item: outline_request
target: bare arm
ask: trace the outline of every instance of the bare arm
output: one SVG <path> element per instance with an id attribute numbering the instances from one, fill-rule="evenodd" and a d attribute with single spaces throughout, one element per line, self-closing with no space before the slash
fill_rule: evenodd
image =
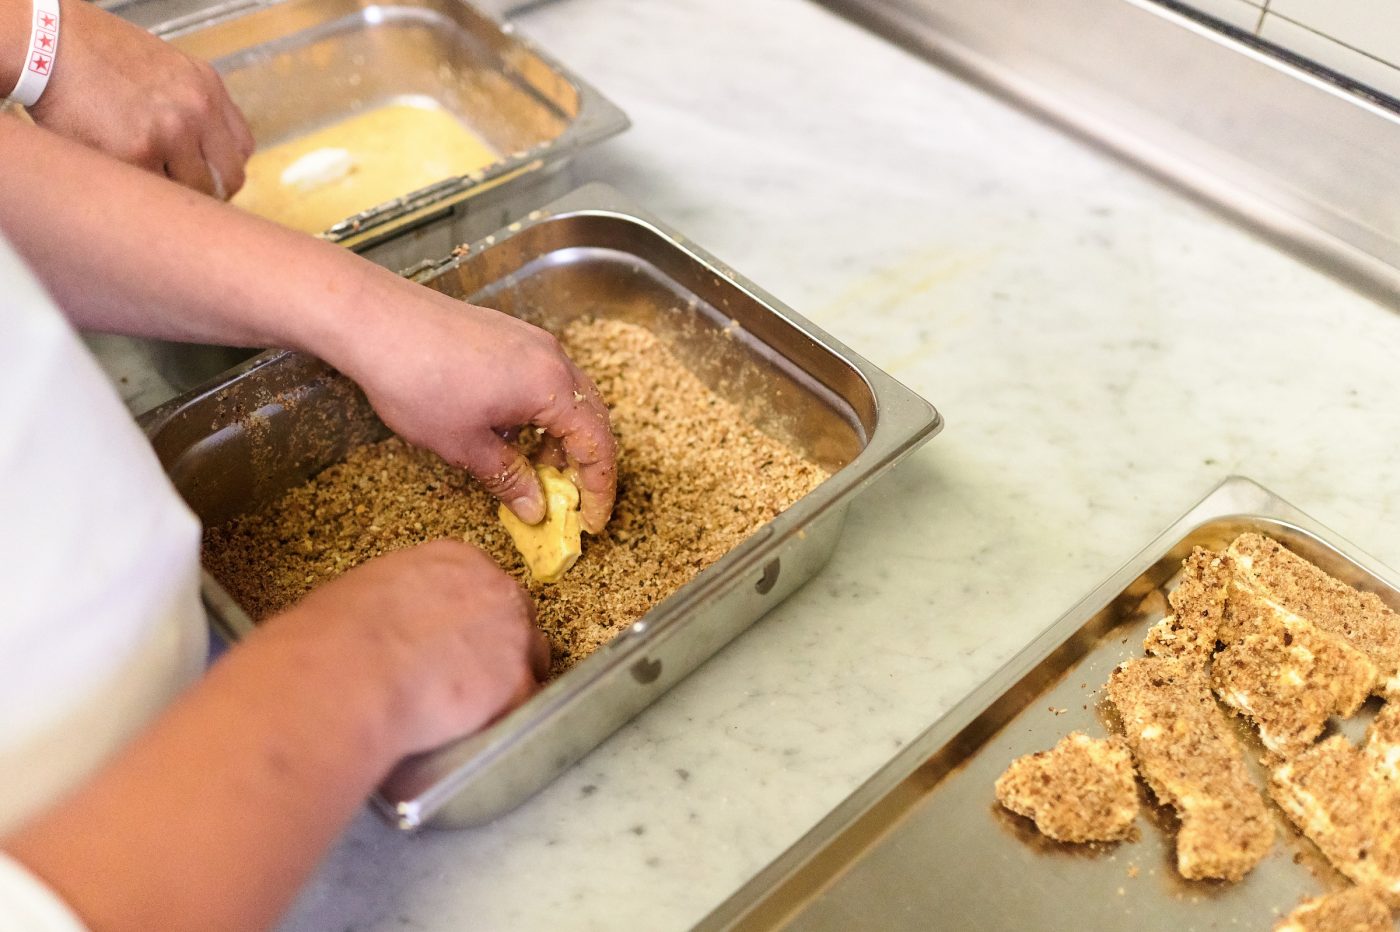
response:
<path id="1" fill-rule="evenodd" d="M 392 312 L 371 302 L 384 297 L 392 275 L 368 263 L 353 260 L 337 247 L 279 227 L 113 161 L 15 119 L 0 119 L 0 156 L 7 169 L 0 173 L 0 225 L 76 325 L 88 329 L 182 340 L 310 350 L 314 346 L 343 350 L 353 335 L 345 333 L 377 311 Z"/>
<path id="2" fill-rule="evenodd" d="M 84 328 L 189 341 L 296 348 L 316 354 L 358 381 L 388 424 L 412 443 L 430 448 L 471 472 L 525 520 L 533 523 L 543 517 L 543 499 L 533 469 L 498 433 L 533 423 L 558 440 L 577 471 L 585 529 L 597 534 L 609 518 L 615 493 L 615 444 L 605 406 L 591 380 L 574 366 L 550 334 L 508 316 L 456 301 L 400 278 L 333 245 L 283 228 L 112 161 L 15 119 L 0 119 L 0 225 L 75 322 Z"/>
<path id="3" fill-rule="evenodd" d="M 379 558 L 318 590 L 296 608 L 268 623 L 223 660 L 147 732 L 79 792 L 4 841 L 3 847 L 51 885 L 95 932 L 247 930 L 271 926 L 369 792 L 398 758 L 479 728 L 529 696 L 548 668 L 548 649 L 533 622 L 529 598 L 485 555 L 463 544 L 441 542 Z"/>

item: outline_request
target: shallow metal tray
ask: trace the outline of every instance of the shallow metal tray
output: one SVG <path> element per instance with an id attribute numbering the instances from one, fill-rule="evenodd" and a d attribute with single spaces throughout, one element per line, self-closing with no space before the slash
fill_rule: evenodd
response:
<path id="1" fill-rule="evenodd" d="M 1396 577 L 1251 480 L 1232 476 L 910 745 L 805 836 L 702 922 L 698 929 L 904 930 L 1106 929 L 1159 930 L 1269 928 L 1305 896 L 1342 883 L 1309 842 L 1294 833 L 1277 810 L 1278 836 L 1271 854 L 1239 885 L 1184 881 L 1174 871 L 1173 829 L 1164 813 L 1150 809 L 1139 821 L 1140 840 L 1106 847 L 1062 845 L 1039 836 L 1028 821 L 1004 812 L 994 800 L 993 782 L 1012 759 L 1048 748 L 1071 730 L 1107 734 L 1098 712 L 1099 689 L 1118 662 L 1140 654 L 1145 630 L 1163 616 L 1183 559 L 1195 545 L 1219 549 L 1246 530 L 1268 534 L 1345 582 L 1377 594 L 1400 610 Z"/>
<path id="2" fill-rule="evenodd" d="M 482 236 L 510 220 L 502 211 L 519 214 L 553 196 L 526 197 L 581 150 L 627 128 L 627 117 L 593 88 L 507 27 L 461 0 L 241 0 L 213 5 L 199 12 L 152 25 L 152 31 L 188 53 L 213 64 L 247 118 L 259 146 L 273 145 L 384 102 L 429 99 L 452 113 L 504 155 L 500 161 L 474 174 L 448 178 L 342 220 L 321 235 L 360 251 L 400 235 L 408 229 L 452 212 L 459 218 L 456 243 Z M 409 262 L 435 254 L 419 252 Z"/>
<path id="3" fill-rule="evenodd" d="M 444 293 L 501 309 L 555 330 L 581 315 L 624 319 L 653 329 L 715 391 L 739 404 L 746 418 L 834 471 L 830 478 L 500 723 L 473 737 L 402 763 L 380 788 L 378 808 L 406 830 L 426 823 L 462 825 L 486 822 L 534 794 L 817 572 L 831 556 L 852 496 L 941 429 L 941 419 L 932 406 L 804 319 L 602 185 L 579 190 L 448 261 L 420 270 L 415 278 Z M 299 353 L 269 352 L 143 417 L 143 427 L 176 486 L 206 524 L 216 524 L 268 500 L 340 459 L 356 444 L 387 434 L 355 387 L 324 365 Z M 213 580 L 206 578 L 206 599 L 219 630 L 236 639 L 252 627 L 248 618 Z"/>

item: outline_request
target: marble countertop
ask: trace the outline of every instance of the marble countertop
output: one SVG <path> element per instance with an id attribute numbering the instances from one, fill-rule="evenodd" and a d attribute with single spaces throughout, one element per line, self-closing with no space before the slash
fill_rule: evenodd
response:
<path id="1" fill-rule="evenodd" d="M 401 837 L 365 813 L 330 856 L 285 921 L 285 930 L 683 929 L 694 923 L 795 840 L 891 756 L 1229 473 L 1261 482 L 1384 562 L 1400 566 L 1400 317 L 1149 180 L 803 0 L 734 3 L 727 0 L 563 0 L 519 15 L 519 28 L 602 89 L 634 118 L 634 129 L 578 161 L 579 179 L 608 181 L 932 401 L 947 417 L 946 431 L 857 502 L 834 560 L 822 574 L 532 801 L 487 828 Z"/>

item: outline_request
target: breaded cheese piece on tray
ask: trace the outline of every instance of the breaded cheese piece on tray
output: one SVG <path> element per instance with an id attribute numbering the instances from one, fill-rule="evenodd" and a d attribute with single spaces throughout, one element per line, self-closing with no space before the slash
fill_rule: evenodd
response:
<path id="1" fill-rule="evenodd" d="M 1374 775 L 1400 788 L 1400 700 L 1384 703 L 1368 728 L 1364 750 L 1370 761 Z"/>
<path id="2" fill-rule="evenodd" d="M 1230 557 L 1196 546 L 1183 563 L 1183 577 L 1167 599 L 1173 611 L 1150 629 L 1144 643 L 1144 650 L 1153 656 L 1189 659 L 1203 665 L 1208 661 L 1214 651 L 1232 575 Z"/>
<path id="3" fill-rule="evenodd" d="M 1142 777 L 1161 802 L 1174 808 L 1181 822 L 1176 843 L 1178 872 L 1187 879 L 1240 880 L 1268 853 L 1275 833 L 1265 802 L 1246 769 L 1242 751 L 1226 715 L 1216 704 L 1205 671 L 1193 662 L 1179 659 L 1150 657 L 1128 660 L 1115 669 L 1105 688 Z"/>
<path id="4" fill-rule="evenodd" d="M 1274 769 L 1270 782 L 1270 794 L 1293 822 L 1317 846 L 1340 873 L 1384 899 L 1390 907 L 1400 906 L 1400 795 L 1393 780 L 1384 779 L 1376 763 L 1385 757 L 1388 745 L 1359 749 L 1339 735 L 1328 738 Z"/>
<path id="5" fill-rule="evenodd" d="M 1359 709 L 1373 689 L 1379 674 L 1375 665 L 1342 637 L 1324 630 L 1255 589 L 1237 581 L 1231 586 L 1218 636 L 1226 647 L 1215 655 L 1211 670 L 1211 683 L 1224 703 L 1254 721 L 1266 748 L 1285 757 L 1298 753 L 1318 739 L 1331 715 L 1349 717 Z"/>
<path id="6" fill-rule="evenodd" d="M 1342 637 L 1369 657 L 1379 670 L 1378 693 L 1389 694 L 1400 692 L 1400 617 L 1375 594 L 1362 592 L 1336 579 L 1266 535 L 1251 533 L 1237 537 L 1226 550 L 1234 563 L 1238 578 L 1291 611 L 1306 618 L 1319 628 Z"/>
<path id="7" fill-rule="evenodd" d="M 1382 900 L 1369 891 L 1359 887 L 1349 888 L 1305 900 L 1274 927 L 1274 932 L 1394 932 L 1390 911 Z"/>
<path id="8" fill-rule="evenodd" d="M 1121 738 L 1094 739 L 1081 732 L 1072 732 L 1049 750 L 1026 755 L 1015 760 L 995 783 L 996 798 L 1007 809 L 1032 819 L 1041 833 L 1058 841 L 1077 843 L 1120 840 L 1129 834 L 1139 809 L 1139 797 L 1130 753 Z"/>

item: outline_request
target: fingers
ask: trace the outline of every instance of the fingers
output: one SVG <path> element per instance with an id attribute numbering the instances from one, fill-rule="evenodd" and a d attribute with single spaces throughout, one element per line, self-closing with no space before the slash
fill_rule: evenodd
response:
<path id="1" fill-rule="evenodd" d="M 580 492 L 581 523 L 586 531 L 595 535 L 602 531 L 611 515 L 616 493 L 616 441 L 611 430 L 609 413 L 596 387 L 585 374 L 570 361 L 569 366 L 575 380 L 571 396 L 563 405 L 552 410 L 546 421 L 540 424 L 553 437 L 558 439 L 569 465 L 573 469 Z"/>
<path id="2" fill-rule="evenodd" d="M 552 663 L 552 651 L 548 640 L 540 629 L 536 628 L 532 630 L 532 640 L 530 645 L 529 658 L 532 672 L 536 680 L 543 681 L 548 677 Z"/>
<path id="3" fill-rule="evenodd" d="M 229 97 L 221 79 L 215 72 L 212 79 L 216 82 L 220 102 L 220 124 L 227 147 L 222 150 L 225 163 L 216 163 L 223 176 L 228 198 L 232 197 L 242 188 L 246 178 L 246 163 L 255 150 L 255 141 L 247 122 L 242 113 Z"/>
<path id="4" fill-rule="evenodd" d="M 550 466 L 562 472 L 570 468 L 567 456 L 560 440 L 547 434 L 533 457 L 538 465 Z"/>
<path id="5" fill-rule="evenodd" d="M 530 462 L 516 449 L 505 441 L 495 432 L 487 430 L 482 432 L 476 443 L 466 444 L 467 461 L 461 464 L 519 518 L 529 524 L 537 524 L 545 518 L 545 502 L 538 478 Z"/>
<path id="6" fill-rule="evenodd" d="M 201 153 L 208 167 L 213 183 L 213 193 L 219 200 L 227 200 L 244 185 L 244 161 L 223 124 L 220 123 L 210 128 L 201 145 Z"/>
<path id="7" fill-rule="evenodd" d="M 168 151 L 163 168 L 167 177 L 189 188 L 211 196 L 216 194 L 217 186 L 209 164 L 206 160 L 199 142 L 199 140 L 183 140 Z"/>
<path id="8" fill-rule="evenodd" d="M 245 162 L 254 153 L 256 145 L 254 137 L 243 113 L 228 94 L 226 87 L 217 72 L 213 72 L 213 77 L 221 103 L 221 107 L 224 123 L 237 150 Z"/>
<path id="9" fill-rule="evenodd" d="M 493 724 L 524 704 L 541 690 L 541 685 L 548 677 L 551 667 L 551 649 L 547 639 L 539 629 L 532 627 L 528 649 L 529 675 L 522 677 L 512 693 L 487 724 Z"/>
<path id="10" fill-rule="evenodd" d="M 201 64 L 198 69 L 204 86 L 203 93 L 195 105 L 195 114 L 189 130 L 199 135 L 201 153 L 207 164 L 212 181 L 212 192 L 219 200 L 226 200 L 242 188 L 245 180 L 245 164 L 252 150 L 252 137 L 240 113 L 229 97 L 220 77 L 212 67 Z"/>
<path id="11" fill-rule="evenodd" d="M 148 130 L 149 139 L 143 148 L 161 153 L 165 174 L 181 184 L 225 201 L 243 187 L 245 179 L 245 165 L 253 149 L 252 136 L 241 114 L 230 98 L 217 72 L 206 63 L 189 60 L 183 71 L 183 83 L 173 88 Z"/>

